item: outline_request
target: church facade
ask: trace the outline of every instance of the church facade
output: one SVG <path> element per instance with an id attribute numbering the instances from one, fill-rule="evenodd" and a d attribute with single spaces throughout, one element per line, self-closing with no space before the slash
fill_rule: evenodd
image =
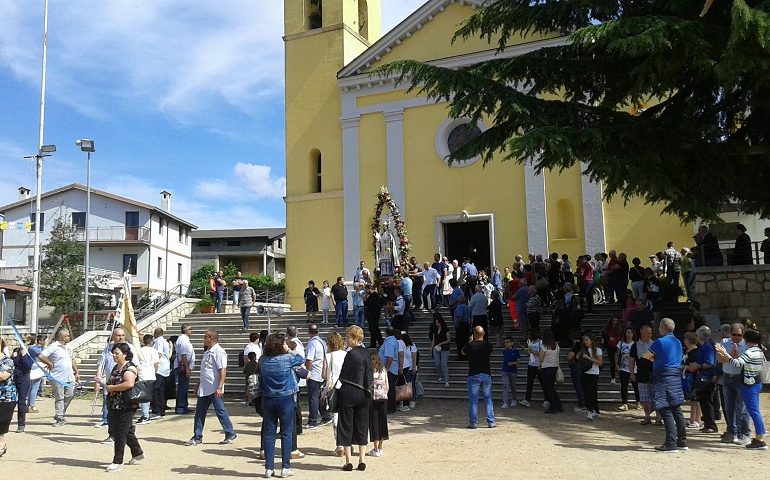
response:
<path id="1" fill-rule="evenodd" d="M 485 166 L 479 161 L 448 165 L 444 157 L 488 125 L 449 117 L 446 105 L 406 91 L 409 85 L 369 75 L 374 68 L 395 60 L 414 59 L 454 68 L 499 56 L 514 56 L 566 41 L 562 36 L 513 37 L 505 51 L 496 54 L 494 45 L 475 38 L 450 44 L 453 33 L 481 4 L 482 0 L 430 0 L 388 33 L 381 33 L 380 0 L 285 0 L 287 232 L 295 240 L 287 246 L 287 301 L 296 309 L 303 308 L 302 294 L 308 280 L 333 282 L 340 275 L 350 280 L 361 259 L 372 268 L 375 254 L 371 227 L 381 186 L 386 186 L 400 209 L 412 247 L 412 256 L 429 261 L 436 251 L 453 258 L 471 257 L 480 268 L 510 266 L 516 254 L 560 252 L 575 256 L 615 249 L 641 258 L 665 248 L 667 240 L 682 246 L 692 245 L 693 225 L 682 225 L 676 217 L 661 214 L 661 205 L 645 205 L 641 200 L 602 200 L 602 186 L 582 175 L 579 165 L 563 172 L 547 171 L 537 176 L 532 166 L 494 160 Z"/>

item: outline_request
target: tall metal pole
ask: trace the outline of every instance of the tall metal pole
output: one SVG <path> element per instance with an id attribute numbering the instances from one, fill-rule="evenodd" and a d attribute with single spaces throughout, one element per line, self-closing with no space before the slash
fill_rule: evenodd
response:
<path id="1" fill-rule="evenodd" d="M 44 13 L 43 47 L 42 60 L 42 71 L 41 90 L 39 116 L 39 142 L 38 155 L 35 156 L 36 162 L 36 191 L 35 224 L 33 259 L 33 269 L 31 331 L 36 333 L 38 329 L 39 303 L 40 277 L 40 253 L 41 209 L 42 171 L 43 155 L 42 148 L 44 144 L 45 97 L 46 85 L 47 51 L 48 17 L 48 0 L 45 0 Z"/>
<path id="2" fill-rule="evenodd" d="M 91 192 L 90 180 L 91 174 L 91 165 L 90 152 L 87 152 L 87 204 L 85 222 L 85 257 L 84 280 L 84 315 L 83 319 L 84 323 L 83 330 L 85 333 L 88 329 L 89 295 L 90 263 L 90 232 L 89 227 Z"/>

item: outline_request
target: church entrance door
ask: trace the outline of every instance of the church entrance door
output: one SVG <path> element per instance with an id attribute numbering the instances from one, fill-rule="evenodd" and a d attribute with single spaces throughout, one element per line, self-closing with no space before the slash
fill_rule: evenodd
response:
<path id="1" fill-rule="evenodd" d="M 450 261 L 456 259 L 462 264 L 463 258 L 470 258 L 479 270 L 491 271 L 490 227 L 488 219 L 479 221 L 474 221 L 450 223 L 443 223 L 444 239 L 446 254 Z"/>

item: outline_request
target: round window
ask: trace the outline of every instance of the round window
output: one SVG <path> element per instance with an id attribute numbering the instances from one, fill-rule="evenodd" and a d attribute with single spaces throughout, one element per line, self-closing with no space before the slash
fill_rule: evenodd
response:
<path id="1" fill-rule="evenodd" d="M 450 164 L 448 158 L 452 154 L 466 145 L 472 140 L 479 137 L 486 127 L 480 122 L 473 124 L 469 118 L 461 118 L 459 119 L 448 119 L 440 128 L 436 136 L 436 149 L 442 161 L 453 167 L 463 167 L 471 165 L 480 159 L 480 157 L 476 157 L 463 161 L 457 161 Z"/>

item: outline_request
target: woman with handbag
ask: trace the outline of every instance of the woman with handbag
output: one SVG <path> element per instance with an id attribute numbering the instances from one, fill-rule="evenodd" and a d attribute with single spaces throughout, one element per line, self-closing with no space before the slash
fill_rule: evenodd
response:
<path id="1" fill-rule="evenodd" d="M 754 424 L 755 436 L 745 448 L 753 450 L 768 450 L 767 443 L 763 440 L 766 432 L 759 405 L 759 395 L 762 389 L 762 371 L 767 368 L 765 354 L 760 345 L 762 336 L 755 330 L 746 330 L 743 337 L 747 348 L 743 355 L 737 358 L 732 358 L 723 345 L 716 345 L 715 347 L 720 363 L 730 362 L 732 366 L 742 369 L 743 377 L 743 386 L 741 391 L 747 411 Z"/>
<path id="2" fill-rule="evenodd" d="M 112 371 L 106 386 L 107 398 L 109 436 L 114 439 L 114 456 L 111 464 L 106 468 L 106 472 L 116 472 L 120 470 L 123 463 L 124 451 L 127 444 L 130 449 L 132 457 L 128 464 L 133 465 L 146 458 L 136 436 L 133 421 L 134 414 L 139 407 L 138 403 L 129 402 L 126 393 L 133 389 L 138 378 L 138 368 L 132 363 L 133 355 L 127 343 L 116 343 L 112 349 L 112 356 L 116 364 Z"/>
<path id="3" fill-rule="evenodd" d="M 552 414 L 563 412 L 563 407 L 555 387 L 559 368 L 559 358 L 560 348 L 551 330 L 546 330 L 543 335 L 542 340 L 542 347 L 539 353 L 542 384 L 547 404 L 545 413 Z"/>
<path id="4" fill-rule="evenodd" d="M 328 398 L 339 393 L 332 392 L 338 388 L 338 381 L 341 369 L 347 352 L 343 349 L 344 345 L 343 340 L 340 334 L 332 331 L 327 338 L 328 351 L 324 365 L 323 377 L 325 381 L 324 394 L 326 401 L 327 408 L 330 408 Z M 333 435 L 336 442 L 337 438 L 337 430 L 339 415 L 335 410 L 332 416 L 333 428 Z M 343 455 L 344 451 L 343 447 L 336 443 L 335 455 L 339 457 Z"/>
<path id="5" fill-rule="evenodd" d="M 371 399 L 371 390 L 373 379 L 373 368 L 370 356 L 362 344 L 364 337 L 363 330 L 357 326 L 350 326 L 347 331 L 347 342 L 350 349 L 345 357 L 340 374 L 339 380 L 341 384 L 339 391 L 338 407 L 339 419 L 337 430 L 337 442 L 344 447 L 345 464 L 342 468 L 343 471 L 353 471 L 353 466 L 350 460 L 353 444 L 359 445 L 359 463 L 357 469 L 361 471 L 367 469 L 364 461 L 365 451 L 368 443 L 369 423 L 369 414 Z"/>

